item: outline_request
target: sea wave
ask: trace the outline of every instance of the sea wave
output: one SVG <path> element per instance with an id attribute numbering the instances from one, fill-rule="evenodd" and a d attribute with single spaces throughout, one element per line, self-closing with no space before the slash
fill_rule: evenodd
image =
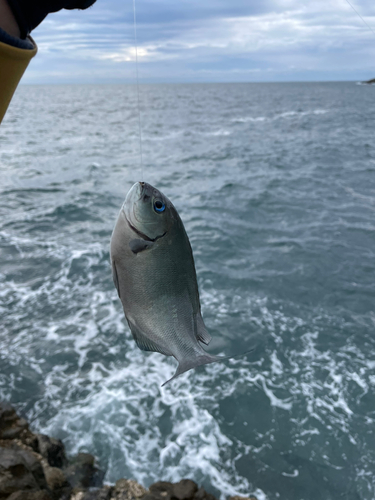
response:
<path id="1" fill-rule="evenodd" d="M 273 116 L 263 116 L 253 117 L 251 116 L 234 118 L 230 121 L 239 123 L 258 122 L 263 122 L 289 118 L 300 118 L 311 115 L 322 115 L 326 114 L 330 112 L 330 110 L 324 109 L 314 109 L 316 110 L 300 111 L 286 111 L 282 113 L 277 114 Z"/>

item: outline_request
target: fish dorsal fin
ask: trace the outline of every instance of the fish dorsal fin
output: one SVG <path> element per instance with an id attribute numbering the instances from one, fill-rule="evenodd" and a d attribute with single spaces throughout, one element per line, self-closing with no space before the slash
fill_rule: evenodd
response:
<path id="1" fill-rule="evenodd" d="M 116 261 L 112 260 L 112 273 L 113 281 L 117 290 L 119 298 L 121 298 L 120 294 L 120 290 L 118 276 L 116 267 L 115 262 Z"/>
<path id="2" fill-rule="evenodd" d="M 207 345 L 209 344 L 212 338 L 208 332 L 205 326 L 202 318 L 200 313 L 199 312 L 196 316 L 196 325 L 197 327 L 196 332 L 196 336 L 197 340 Z"/>
<path id="3" fill-rule="evenodd" d="M 169 351 L 148 338 L 146 334 L 139 329 L 134 323 L 127 318 L 128 323 L 134 339 L 139 349 L 146 351 L 158 352 L 165 355 L 170 356 L 173 354 Z"/>
<path id="4" fill-rule="evenodd" d="M 136 254 L 145 250 L 149 248 L 155 244 L 151 241 L 147 241 L 143 239 L 134 239 L 129 242 L 129 246 L 131 250 L 134 254 Z"/>

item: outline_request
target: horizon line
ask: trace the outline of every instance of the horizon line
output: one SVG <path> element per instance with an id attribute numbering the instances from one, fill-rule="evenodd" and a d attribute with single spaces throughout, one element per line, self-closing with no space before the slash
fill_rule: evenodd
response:
<path id="1" fill-rule="evenodd" d="M 293 80 L 255 81 L 173 81 L 175 82 L 167 81 L 140 81 L 138 85 L 188 85 L 211 84 L 275 84 L 307 83 L 305 84 L 313 83 L 362 83 L 366 84 L 374 78 L 370 78 L 369 80 Z M 121 82 L 116 81 L 110 82 L 62 82 L 64 83 L 56 82 L 40 82 L 30 83 L 21 81 L 18 86 L 31 86 L 56 85 L 56 86 L 71 85 L 136 85 L 136 82 L 125 81 Z"/>

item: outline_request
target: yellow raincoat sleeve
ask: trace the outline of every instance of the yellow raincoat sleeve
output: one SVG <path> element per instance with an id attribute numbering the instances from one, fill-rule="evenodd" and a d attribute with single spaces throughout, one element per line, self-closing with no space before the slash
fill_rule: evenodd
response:
<path id="1" fill-rule="evenodd" d="M 32 43 L 33 48 L 28 49 L 16 47 L 1 41 L 0 42 L 0 124 L 3 118 L 18 84 L 30 61 L 35 55 L 37 51 L 37 47 L 34 41 L 29 36 L 28 40 Z"/>

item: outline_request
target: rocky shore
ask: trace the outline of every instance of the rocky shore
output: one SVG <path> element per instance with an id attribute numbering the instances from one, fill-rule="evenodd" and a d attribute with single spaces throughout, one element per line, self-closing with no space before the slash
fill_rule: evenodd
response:
<path id="1" fill-rule="evenodd" d="M 62 441 L 45 435 L 32 432 L 26 420 L 20 418 L 10 405 L 0 402 L 0 500 L 186 500 L 216 500 L 214 496 L 207 492 L 190 479 L 183 479 L 177 483 L 173 483 L 160 481 L 153 484 L 147 489 L 132 479 L 120 479 L 113 485 L 103 484 L 104 473 L 96 466 L 94 457 L 86 453 L 79 453 L 76 457 L 67 458 Z M 230 500 L 256 500 L 255 496 L 249 497 L 230 497 Z"/>

